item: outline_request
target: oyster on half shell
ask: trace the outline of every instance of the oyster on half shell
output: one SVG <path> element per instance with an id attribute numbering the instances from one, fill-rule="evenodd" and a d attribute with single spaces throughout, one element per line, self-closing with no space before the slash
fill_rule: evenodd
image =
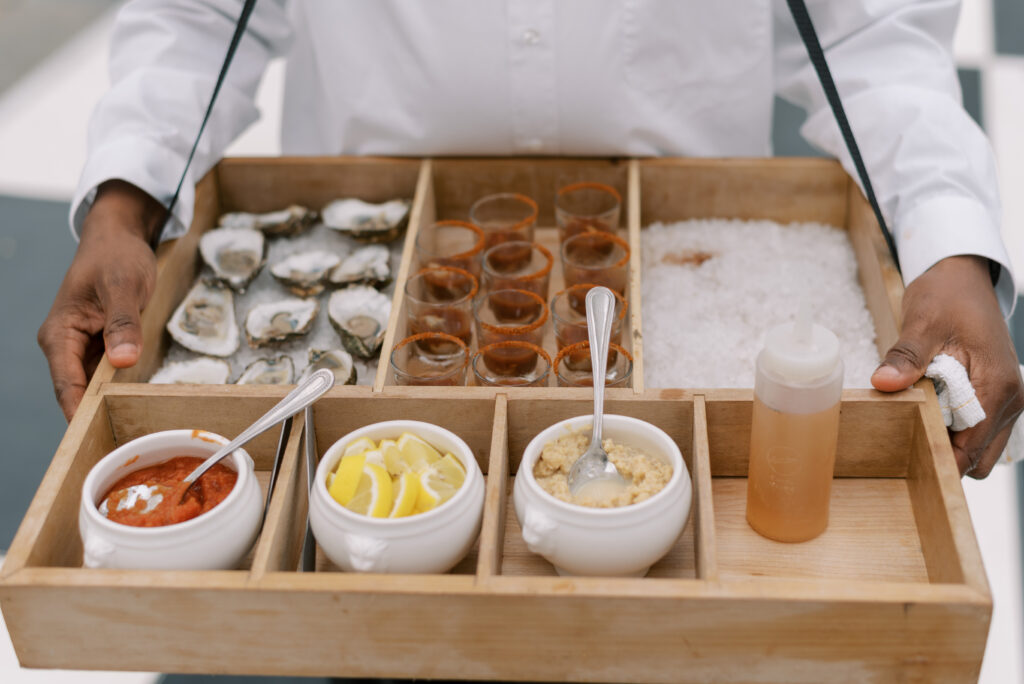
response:
<path id="1" fill-rule="evenodd" d="M 290 356 L 282 354 L 276 357 L 257 359 L 248 365 L 234 384 L 288 385 L 294 382 L 294 364 Z"/>
<path id="2" fill-rule="evenodd" d="M 302 373 L 297 382 L 301 382 L 314 372 L 322 368 L 330 369 L 335 377 L 335 385 L 345 385 L 356 384 L 357 374 L 352 356 L 346 351 L 342 349 L 323 350 L 311 349 L 309 353 L 309 363 Z"/>
<path id="3" fill-rule="evenodd" d="M 328 315 L 331 323 L 339 333 L 344 348 L 354 355 L 363 358 L 370 358 L 377 354 L 383 342 L 391 309 L 391 299 L 369 286 L 352 286 L 332 293 L 328 302 Z"/>
<path id="4" fill-rule="evenodd" d="M 356 250 L 340 262 L 330 273 L 328 279 L 332 286 L 341 287 L 357 284 L 365 284 L 380 288 L 384 287 L 392 280 L 389 249 L 383 245 L 369 245 Z"/>
<path id="5" fill-rule="evenodd" d="M 199 249 L 205 263 L 214 271 L 214 281 L 225 284 L 241 293 L 256 276 L 264 264 L 265 238 L 261 232 L 247 228 L 217 228 L 204 233 L 199 242 Z"/>
<path id="6" fill-rule="evenodd" d="M 293 236 L 305 231 L 314 224 L 317 218 L 317 212 L 298 205 L 292 205 L 285 209 L 277 211 L 258 214 L 243 212 L 236 212 L 224 214 L 220 218 L 219 225 L 223 227 L 246 228 L 258 230 L 271 237 L 282 236 Z"/>
<path id="7" fill-rule="evenodd" d="M 287 299 L 257 305 L 250 310 L 245 321 L 245 332 L 250 347 L 257 347 L 303 335 L 312 327 L 319 310 L 319 303 L 314 299 L 287 298 Z"/>
<path id="8" fill-rule="evenodd" d="M 167 363 L 163 366 L 150 378 L 149 382 L 156 384 L 226 384 L 231 372 L 230 365 L 225 360 L 204 357 L 184 361 Z"/>
<path id="9" fill-rule="evenodd" d="M 171 337 L 184 347 L 197 353 L 222 357 L 229 356 L 237 350 L 240 340 L 238 328 L 235 321 L 233 296 L 229 289 L 210 286 L 200 281 L 189 292 L 171 317 L 166 326 Z"/>
<path id="10" fill-rule="evenodd" d="M 295 294 L 302 297 L 319 294 L 325 287 L 324 282 L 330 272 L 343 261 L 339 256 L 325 250 L 311 250 L 290 255 L 284 259 L 270 266 L 271 274 Z"/>
<path id="11" fill-rule="evenodd" d="M 405 227 L 408 221 L 410 203 L 405 200 L 392 200 L 378 204 L 369 203 L 358 199 L 351 198 L 335 200 L 322 209 L 321 216 L 324 225 L 348 235 L 361 242 L 389 242 L 395 239 Z"/>

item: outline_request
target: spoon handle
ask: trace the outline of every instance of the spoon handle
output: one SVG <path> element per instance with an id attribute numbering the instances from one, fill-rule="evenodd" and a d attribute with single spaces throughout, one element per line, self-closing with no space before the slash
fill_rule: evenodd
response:
<path id="1" fill-rule="evenodd" d="M 293 415 L 318 399 L 334 385 L 335 377 L 329 369 L 319 369 L 287 395 L 276 405 L 228 444 L 217 451 L 185 478 L 182 482 L 191 483 L 198 479 L 206 470 L 244 444 L 283 420 Z"/>
<path id="2" fill-rule="evenodd" d="M 610 337 L 616 300 L 613 294 L 608 288 L 598 286 L 589 290 L 586 296 L 586 310 L 592 369 L 594 396 L 594 413 L 591 443 L 600 445 L 602 433 L 604 392 L 605 379 Z"/>

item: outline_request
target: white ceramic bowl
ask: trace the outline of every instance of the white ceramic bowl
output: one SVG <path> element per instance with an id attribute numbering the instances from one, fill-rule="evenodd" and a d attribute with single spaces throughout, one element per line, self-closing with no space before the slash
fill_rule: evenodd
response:
<path id="1" fill-rule="evenodd" d="M 644 576 L 653 564 L 668 552 L 683 530 L 689 515 L 692 495 L 691 481 L 678 447 L 664 431 L 644 421 L 620 415 L 604 415 L 603 437 L 645 451 L 671 465 L 674 472 L 665 487 L 647 500 L 627 506 L 614 508 L 591 508 L 561 501 L 544 491 L 533 476 L 533 468 L 545 445 L 570 432 L 590 431 L 592 423 L 592 414 L 561 421 L 539 433 L 527 446 L 515 479 L 513 494 L 514 508 L 528 548 L 552 563 L 560 575 L 619 576 Z"/>
<path id="2" fill-rule="evenodd" d="M 310 501 L 310 522 L 315 537 L 325 554 L 344 571 L 401 573 L 442 573 L 448 571 L 467 554 L 480 530 L 484 495 L 483 476 L 470 448 L 454 433 L 433 424 L 407 420 L 397 420 L 373 424 L 354 431 L 337 441 L 327 450 L 318 467 Z M 355 440 L 364 437 L 377 441 L 386 438 L 396 439 L 408 430 L 432 445 L 443 454 L 449 452 L 459 459 L 466 471 L 465 482 L 450 500 L 430 511 L 401 518 L 373 518 L 350 511 L 339 504 L 329 495 L 326 483 L 328 474 L 335 469 L 346 447 Z"/>
<path id="3" fill-rule="evenodd" d="M 79 515 L 79 528 L 84 547 L 84 566 L 96 568 L 146 569 L 162 570 L 234 569 L 249 551 L 258 533 L 262 517 L 263 503 L 252 460 L 242 448 L 220 462 L 239 473 L 233 489 L 223 501 L 211 510 L 190 520 L 172 525 L 146 528 L 124 525 L 109 520 L 97 511 L 102 496 L 120 479 L 130 472 L 180 456 L 208 457 L 230 440 L 214 433 L 189 430 L 170 430 L 144 436 L 122 445 L 100 460 L 88 474 L 83 485 Z"/>

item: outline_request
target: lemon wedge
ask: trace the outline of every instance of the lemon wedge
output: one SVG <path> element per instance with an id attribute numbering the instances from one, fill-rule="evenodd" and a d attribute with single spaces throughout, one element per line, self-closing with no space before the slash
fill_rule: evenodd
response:
<path id="1" fill-rule="evenodd" d="M 376 449 L 377 445 L 370 438 L 362 437 L 349 444 L 344 450 L 342 458 L 352 455 L 358 454 L 366 451 Z"/>
<path id="2" fill-rule="evenodd" d="M 387 517 L 392 508 L 393 497 L 392 492 L 393 487 L 391 478 L 382 466 L 372 463 L 364 463 L 354 494 L 345 506 L 351 511 L 372 517 Z"/>
<path id="3" fill-rule="evenodd" d="M 355 494 L 366 460 L 363 452 L 343 457 L 340 461 L 333 478 L 328 480 L 328 490 L 333 499 L 343 506 L 347 505 Z"/>
<path id="4" fill-rule="evenodd" d="M 452 454 L 448 454 L 432 464 L 420 475 L 420 489 L 415 508 L 415 512 L 426 512 L 451 499 L 465 481 L 466 473 L 462 464 Z"/>
<path id="5" fill-rule="evenodd" d="M 394 496 L 394 505 L 390 513 L 389 517 L 393 518 L 409 516 L 413 513 L 420 489 L 420 482 L 417 474 L 410 472 L 406 472 L 394 481 L 397 491 Z"/>
<path id="6" fill-rule="evenodd" d="M 407 471 L 411 472 L 422 473 L 427 467 L 441 459 L 441 455 L 433 446 L 414 434 L 407 432 L 401 435 L 396 443 L 400 456 L 391 452 L 396 474 Z"/>

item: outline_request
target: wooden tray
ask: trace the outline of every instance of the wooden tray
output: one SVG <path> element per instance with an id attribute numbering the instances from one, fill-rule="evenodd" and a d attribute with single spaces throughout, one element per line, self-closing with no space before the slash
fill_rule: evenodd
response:
<path id="1" fill-rule="evenodd" d="M 335 387 L 314 409 L 319 452 L 355 427 L 390 418 L 424 419 L 455 431 L 471 446 L 487 478 L 482 534 L 470 555 L 449 575 L 343 574 L 320 557 L 316 573 L 295 572 L 307 506 L 300 420 L 292 434 L 262 534 L 244 568 L 229 572 L 155 572 L 82 569 L 77 523 L 78 494 L 89 467 L 118 444 L 156 430 L 184 427 L 234 434 L 284 394 L 278 387 L 160 386 L 130 382 L 148 369 L 113 374 L 109 368 L 90 387 L 9 550 L 0 585 L 0 605 L 23 666 L 188 672 L 464 679 L 668 682 L 976 681 L 991 615 L 991 599 L 949 443 L 932 390 L 925 385 L 892 396 L 862 389 L 844 391 L 830 528 L 815 541 L 795 546 L 770 542 L 752 532 L 743 519 L 752 390 L 644 389 L 641 383 L 608 392 L 607 411 L 642 418 L 664 429 L 681 447 L 695 487 L 689 525 L 670 553 L 643 579 L 562 578 L 523 544 L 508 495 L 525 445 L 538 431 L 563 418 L 590 412 L 589 390 L 395 387 L 380 373 L 375 387 Z M 901 287 L 865 201 L 838 165 L 826 161 L 356 160 L 226 161 L 207 179 L 196 227 L 225 207 L 272 208 L 285 198 L 273 178 L 303 177 L 302 192 L 324 192 L 323 175 L 372 184 L 390 178 L 389 197 L 415 185 L 413 224 L 458 212 L 479 191 L 506 177 L 532 179 L 541 187 L 574 164 L 626 185 L 630 239 L 637 245 L 641 224 L 708 216 L 823 221 L 848 228 L 857 253 L 862 281 L 883 349 L 895 339 Z M 195 273 L 195 231 L 161 256 L 160 287 L 146 315 L 154 346 L 162 343 L 154 312 L 167 314 L 182 294 L 168 295 L 167 273 Z M 634 251 L 632 344 L 642 365 L 638 249 Z M 267 470 L 277 439 L 270 432 L 250 448 L 260 470 Z M 246 175 L 260 201 L 239 199 Z"/>

